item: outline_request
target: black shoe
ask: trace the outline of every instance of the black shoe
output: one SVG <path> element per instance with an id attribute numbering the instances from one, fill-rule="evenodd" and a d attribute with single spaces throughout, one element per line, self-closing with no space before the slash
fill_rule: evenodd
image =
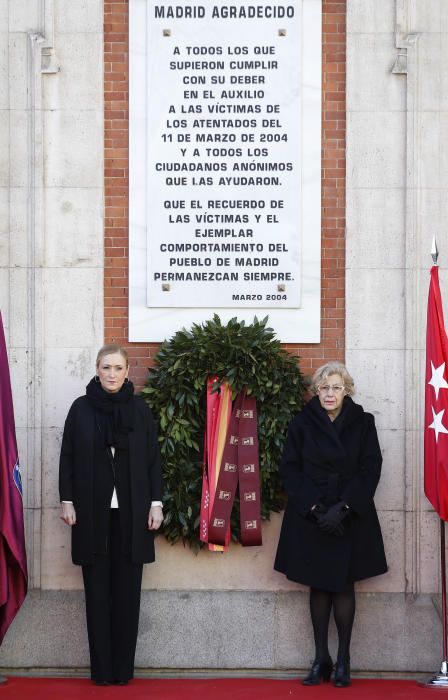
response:
<path id="1" fill-rule="evenodd" d="M 107 686 L 111 684 L 110 681 L 104 680 L 93 680 L 94 684 L 100 686 Z"/>
<path id="2" fill-rule="evenodd" d="M 128 684 L 128 680 L 116 680 L 112 683 L 114 683 L 114 685 L 123 686 Z"/>
<path id="3" fill-rule="evenodd" d="M 334 683 L 335 687 L 341 688 L 346 687 L 351 685 L 350 670 L 350 666 L 349 662 L 337 662 L 335 666 L 335 670 Z"/>
<path id="4" fill-rule="evenodd" d="M 331 658 L 327 658 L 329 659 L 323 660 L 315 659 L 312 665 L 310 672 L 307 677 L 303 679 L 302 684 L 306 686 L 318 685 L 323 681 L 328 682 L 330 679 L 332 673 L 333 665 Z"/>

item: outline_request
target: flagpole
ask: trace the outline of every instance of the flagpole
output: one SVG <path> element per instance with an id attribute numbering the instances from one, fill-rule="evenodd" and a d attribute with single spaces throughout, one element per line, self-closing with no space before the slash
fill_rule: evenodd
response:
<path id="1" fill-rule="evenodd" d="M 440 518 L 440 549 L 441 571 L 442 616 L 443 650 L 443 658 L 439 673 L 425 681 L 420 681 L 418 684 L 425 687 L 436 688 L 444 688 L 448 689 L 448 669 L 447 646 L 447 618 L 446 595 L 446 569 L 445 546 L 445 522 Z"/>
<path id="2" fill-rule="evenodd" d="M 443 639 L 443 659 L 442 666 L 444 666 L 444 673 L 447 674 L 448 670 L 447 647 L 447 619 L 446 596 L 446 572 L 445 549 L 445 522 L 440 518 L 440 533 L 441 555 L 441 571 L 442 605 L 442 617 Z"/>
<path id="3" fill-rule="evenodd" d="M 445 521 L 440 517 L 440 558 L 442 610 L 443 657 L 439 673 L 425 681 L 419 682 L 419 685 L 426 687 L 441 688 L 448 688 L 448 663 L 447 640 L 447 612 L 446 589 L 446 567 L 445 544 Z M 437 245 L 434 237 L 433 239 L 431 253 L 434 265 L 437 265 L 438 253 Z"/>

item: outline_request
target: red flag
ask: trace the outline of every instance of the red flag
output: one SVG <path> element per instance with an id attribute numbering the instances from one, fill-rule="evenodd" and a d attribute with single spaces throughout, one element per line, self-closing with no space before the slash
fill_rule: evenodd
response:
<path id="1" fill-rule="evenodd" d="M 428 300 L 426 352 L 425 409 L 424 458 L 424 489 L 427 497 L 443 521 L 448 520 L 448 363 L 448 340 L 445 332 L 442 302 L 440 291 L 438 273 L 438 268 L 435 264 L 431 270 L 431 275 Z"/>
<path id="2" fill-rule="evenodd" d="M 0 645 L 8 628 L 22 604 L 27 592 L 28 579 L 26 557 L 23 514 L 22 489 L 19 466 L 9 369 L 2 319 L 0 313 Z"/>

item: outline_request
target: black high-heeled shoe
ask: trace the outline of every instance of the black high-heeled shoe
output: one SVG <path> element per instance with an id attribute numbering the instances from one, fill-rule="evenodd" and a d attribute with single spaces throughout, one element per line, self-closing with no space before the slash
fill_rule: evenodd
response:
<path id="1" fill-rule="evenodd" d="M 331 658 L 323 660 L 315 659 L 312 665 L 310 672 L 307 677 L 303 679 L 302 684 L 306 686 L 318 685 L 323 681 L 328 682 L 331 676 L 333 668 L 333 664 Z"/>
<path id="2" fill-rule="evenodd" d="M 350 671 L 350 666 L 349 662 L 337 662 L 335 666 L 334 686 L 340 688 L 347 687 L 351 685 Z"/>

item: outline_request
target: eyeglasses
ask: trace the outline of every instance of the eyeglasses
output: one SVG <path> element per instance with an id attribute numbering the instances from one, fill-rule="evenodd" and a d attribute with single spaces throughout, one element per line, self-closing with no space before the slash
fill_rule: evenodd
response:
<path id="1" fill-rule="evenodd" d="M 318 391 L 321 393 L 327 394 L 331 391 L 336 394 L 340 393 L 345 389 L 344 385 L 324 385 L 318 387 Z"/>

